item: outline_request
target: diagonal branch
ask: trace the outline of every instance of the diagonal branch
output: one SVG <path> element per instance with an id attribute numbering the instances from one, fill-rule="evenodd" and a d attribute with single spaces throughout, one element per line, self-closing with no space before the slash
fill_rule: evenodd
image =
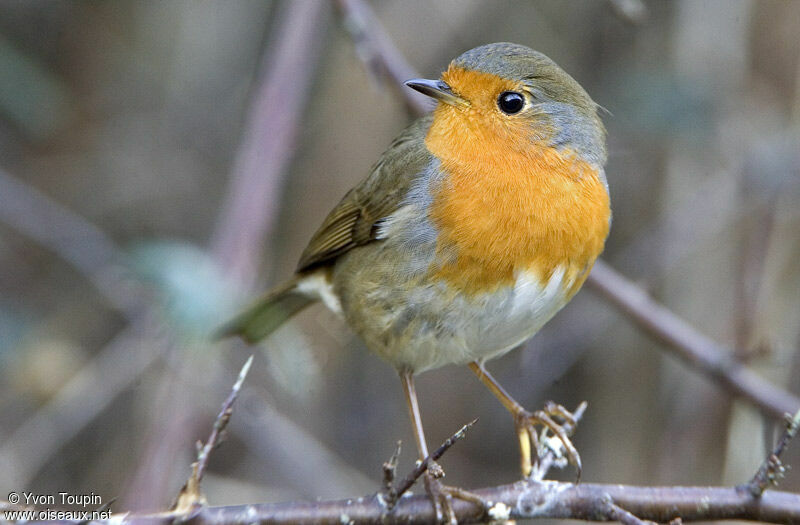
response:
<path id="1" fill-rule="evenodd" d="M 343 25 L 350 35 L 358 55 L 375 82 L 382 83 L 386 80 L 400 93 L 409 110 L 421 115 L 432 108 L 429 98 L 415 91 L 405 89 L 403 83 L 407 80 L 418 76 L 415 70 L 396 47 L 389 36 L 383 29 L 369 5 L 361 0 L 337 0 L 336 2 L 343 19 Z"/>
<path id="2" fill-rule="evenodd" d="M 216 419 L 211 433 L 207 441 L 198 453 L 197 464 L 197 474 L 198 480 L 201 480 L 205 472 L 211 452 L 217 447 L 230 420 L 232 413 L 234 404 L 238 397 L 245 379 L 249 372 L 254 357 L 252 354 L 247 360 L 241 369 L 236 381 L 233 386 L 231 392 L 224 402 L 221 410 Z"/>
<path id="3" fill-rule="evenodd" d="M 800 399 L 788 392 L 768 382 L 734 359 L 734 352 L 701 333 L 687 322 L 653 299 L 644 291 L 602 261 L 597 261 L 587 281 L 592 287 L 652 336 L 668 344 L 670 349 L 690 365 L 717 381 L 731 392 L 748 400 L 764 412 L 776 419 L 782 419 L 786 413 L 796 413 L 800 408 Z"/>

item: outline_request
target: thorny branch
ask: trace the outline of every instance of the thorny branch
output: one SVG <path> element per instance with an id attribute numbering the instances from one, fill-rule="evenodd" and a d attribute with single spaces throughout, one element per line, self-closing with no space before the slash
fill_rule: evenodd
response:
<path id="1" fill-rule="evenodd" d="M 513 484 L 469 491 L 489 503 L 489 513 L 496 519 L 573 519 L 593 521 L 621 521 L 638 524 L 644 520 L 667 523 L 679 517 L 682 521 L 745 520 L 789 524 L 800 524 L 800 495 L 769 490 L 760 498 L 755 498 L 746 491 L 720 487 L 642 487 L 622 485 L 584 483 L 579 485 L 550 481 L 521 481 Z M 255 523 L 288 524 L 311 523 L 329 524 L 348 523 L 355 524 L 382 523 L 386 520 L 411 524 L 430 524 L 433 519 L 433 508 L 427 495 L 406 496 L 400 499 L 391 515 L 382 499 L 376 495 L 362 498 L 331 501 L 296 502 L 200 508 L 186 522 L 200 524 Z M 468 502 L 454 498 L 452 504 L 459 523 L 475 523 L 482 519 L 483 510 Z M 153 525 L 170 522 L 176 518 L 173 514 L 134 517 Z"/>
<path id="2" fill-rule="evenodd" d="M 800 524 L 800 494 L 770 491 L 755 496 L 747 485 L 740 487 L 646 487 L 588 483 L 580 484 L 530 479 L 507 485 L 469 491 L 487 504 L 485 509 L 468 501 L 453 499 L 452 506 L 459 523 L 472 523 L 485 520 L 487 515 L 495 521 L 522 519 L 573 519 L 591 521 L 619 521 L 627 525 L 639 525 L 650 522 L 671 522 L 721 520 L 744 520 L 788 524 Z M 222 507 L 207 507 L 199 489 L 201 457 L 206 462 L 231 414 L 232 407 L 252 358 L 245 365 L 214 426 L 212 434 L 193 467 L 193 473 L 188 483 L 194 483 L 195 494 L 188 494 L 185 486 L 181 493 L 182 504 L 168 512 L 147 515 L 131 514 L 114 517 L 117 523 L 171 524 L 176 522 L 202 524 L 254 523 L 289 524 L 311 523 L 336 524 L 431 523 L 434 518 L 434 510 L 427 495 L 407 495 L 391 502 L 382 494 L 346 500 L 243 505 Z M 787 430 L 776 448 L 776 453 L 781 453 L 800 425 L 800 413 L 793 418 L 787 418 Z M 467 424 L 429 457 L 439 456 L 467 430 Z M 387 465 L 389 485 L 393 480 L 397 451 Z M 416 468 L 411 477 L 422 475 Z"/>
<path id="3" fill-rule="evenodd" d="M 598 260 L 588 278 L 587 283 L 651 335 L 663 341 L 685 361 L 719 383 L 731 392 L 746 399 L 765 413 L 776 419 L 782 419 L 785 413 L 793 413 L 800 408 L 800 398 L 768 382 L 735 360 L 735 352 L 701 333 L 684 320 L 654 300 L 638 286 L 614 270 L 602 260 Z M 363 0 L 339 0 L 338 4 L 345 20 L 361 20 L 351 31 L 357 49 L 368 49 L 370 53 L 360 52 L 359 57 L 370 56 L 366 66 L 373 74 L 383 73 L 383 79 L 395 85 L 409 78 L 417 76 L 413 70 L 405 67 L 406 61 L 397 59 L 401 54 L 394 46 L 372 11 L 368 3 Z M 412 90 L 401 90 L 408 106 L 418 114 L 424 113 L 428 108 L 421 104 Z"/>

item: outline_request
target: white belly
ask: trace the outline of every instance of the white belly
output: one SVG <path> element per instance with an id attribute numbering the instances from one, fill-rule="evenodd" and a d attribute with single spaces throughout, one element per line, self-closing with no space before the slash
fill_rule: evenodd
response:
<path id="1" fill-rule="evenodd" d="M 513 292 L 509 298 L 496 302 L 496 312 L 483 328 L 474 333 L 477 342 L 474 350 L 485 358 L 491 358 L 509 351 L 531 337 L 567 303 L 563 292 L 565 271 L 563 267 L 559 267 L 543 287 L 537 277 L 527 272 L 518 275 Z"/>
<path id="2" fill-rule="evenodd" d="M 450 364 L 465 364 L 472 361 L 489 359 L 504 354 L 532 336 L 567 302 L 563 290 L 568 288 L 564 268 L 558 268 L 546 283 L 540 283 L 538 277 L 526 272 L 520 272 L 513 288 L 467 297 L 449 292 L 444 284 L 421 283 L 417 286 L 387 294 L 387 289 L 378 285 L 363 289 L 356 308 L 349 311 L 345 302 L 344 313 L 351 325 L 364 339 L 369 349 L 390 362 L 397 368 L 418 372 Z"/>
<path id="3" fill-rule="evenodd" d="M 537 277 L 527 272 L 520 273 L 513 288 L 506 291 L 489 294 L 478 300 L 460 298 L 446 310 L 446 322 L 457 336 L 440 338 L 436 341 L 421 341 L 417 346 L 419 370 L 433 368 L 447 364 L 464 364 L 472 361 L 490 359 L 506 353 L 531 337 L 567 303 L 563 291 L 564 269 L 560 267 L 543 286 Z M 435 344 L 437 349 L 429 353 L 429 349 Z"/>

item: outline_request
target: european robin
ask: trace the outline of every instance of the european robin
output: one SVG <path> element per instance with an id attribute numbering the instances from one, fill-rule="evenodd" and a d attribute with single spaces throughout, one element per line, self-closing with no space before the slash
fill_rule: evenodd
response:
<path id="1" fill-rule="evenodd" d="M 509 43 L 494 43 L 471 49 L 452 61 L 440 80 L 410 79 L 406 85 L 439 101 L 433 113 L 412 123 L 394 140 L 363 181 L 349 191 L 323 222 L 303 253 L 293 279 L 261 299 L 225 327 L 224 334 L 237 334 L 250 343 L 264 338 L 295 313 L 319 300 L 341 315 L 372 351 L 392 364 L 401 376 L 421 458 L 428 457 L 414 386 L 414 374 L 449 364 L 467 364 L 513 415 L 520 443 L 522 475 L 531 474 L 531 445 L 538 445 L 534 424 L 542 425 L 563 440 L 572 463 L 579 469 L 579 458 L 562 427 L 570 415 L 553 403 L 543 411 L 528 413 L 485 371 L 484 361 L 504 354 L 535 334 L 580 288 L 601 251 L 609 231 L 611 214 L 604 164 L 606 159 L 605 132 L 597 106 L 581 86 L 548 57 L 527 47 Z"/>

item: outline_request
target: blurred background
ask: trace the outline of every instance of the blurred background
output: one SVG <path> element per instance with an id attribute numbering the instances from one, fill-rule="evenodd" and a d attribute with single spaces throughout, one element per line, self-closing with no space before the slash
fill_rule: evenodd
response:
<path id="1" fill-rule="evenodd" d="M 368 22 L 321 1 L 274 2 L 1 0 L 0 16 L 0 496 L 12 491 L 97 493 L 116 510 L 166 508 L 189 475 L 197 439 L 204 440 L 250 349 L 235 341 L 210 343 L 207 334 L 241 304 L 290 275 L 307 240 L 340 197 L 367 173 L 373 161 L 412 117 L 397 89 L 381 82 L 363 65 L 376 59 L 369 46 L 352 44 Z M 731 348 L 763 377 L 797 394 L 800 380 L 800 3 L 779 1 L 447 1 L 371 2 L 390 38 L 419 74 L 436 78 L 452 58 L 474 45 L 511 40 L 546 53 L 576 78 L 603 108 L 609 136 L 608 177 L 615 217 L 604 259 L 698 328 Z M 775 436 L 772 422 L 675 358 L 587 288 L 531 342 L 488 366 L 500 381 L 531 410 L 550 398 L 571 408 L 586 399 L 590 406 L 574 440 L 582 456 L 586 481 L 641 484 L 739 484 L 752 476 Z M 211 505 L 362 495 L 378 490 L 382 464 L 402 439 L 401 473 L 411 468 L 416 452 L 399 381 L 391 367 L 371 355 L 336 316 L 315 305 L 260 346 L 224 443 L 213 455 L 204 485 Z M 510 416 L 466 368 L 447 367 L 417 378 L 428 442 L 433 447 L 475 416 L 481 420 L 442 460 L 448 482 L 469 488 L 509 482 L 518 478 L 518 453 Z M 800 446 L 793 446 L 785 459 L 796 466 L 781 486 L 800 491 Z"/>

